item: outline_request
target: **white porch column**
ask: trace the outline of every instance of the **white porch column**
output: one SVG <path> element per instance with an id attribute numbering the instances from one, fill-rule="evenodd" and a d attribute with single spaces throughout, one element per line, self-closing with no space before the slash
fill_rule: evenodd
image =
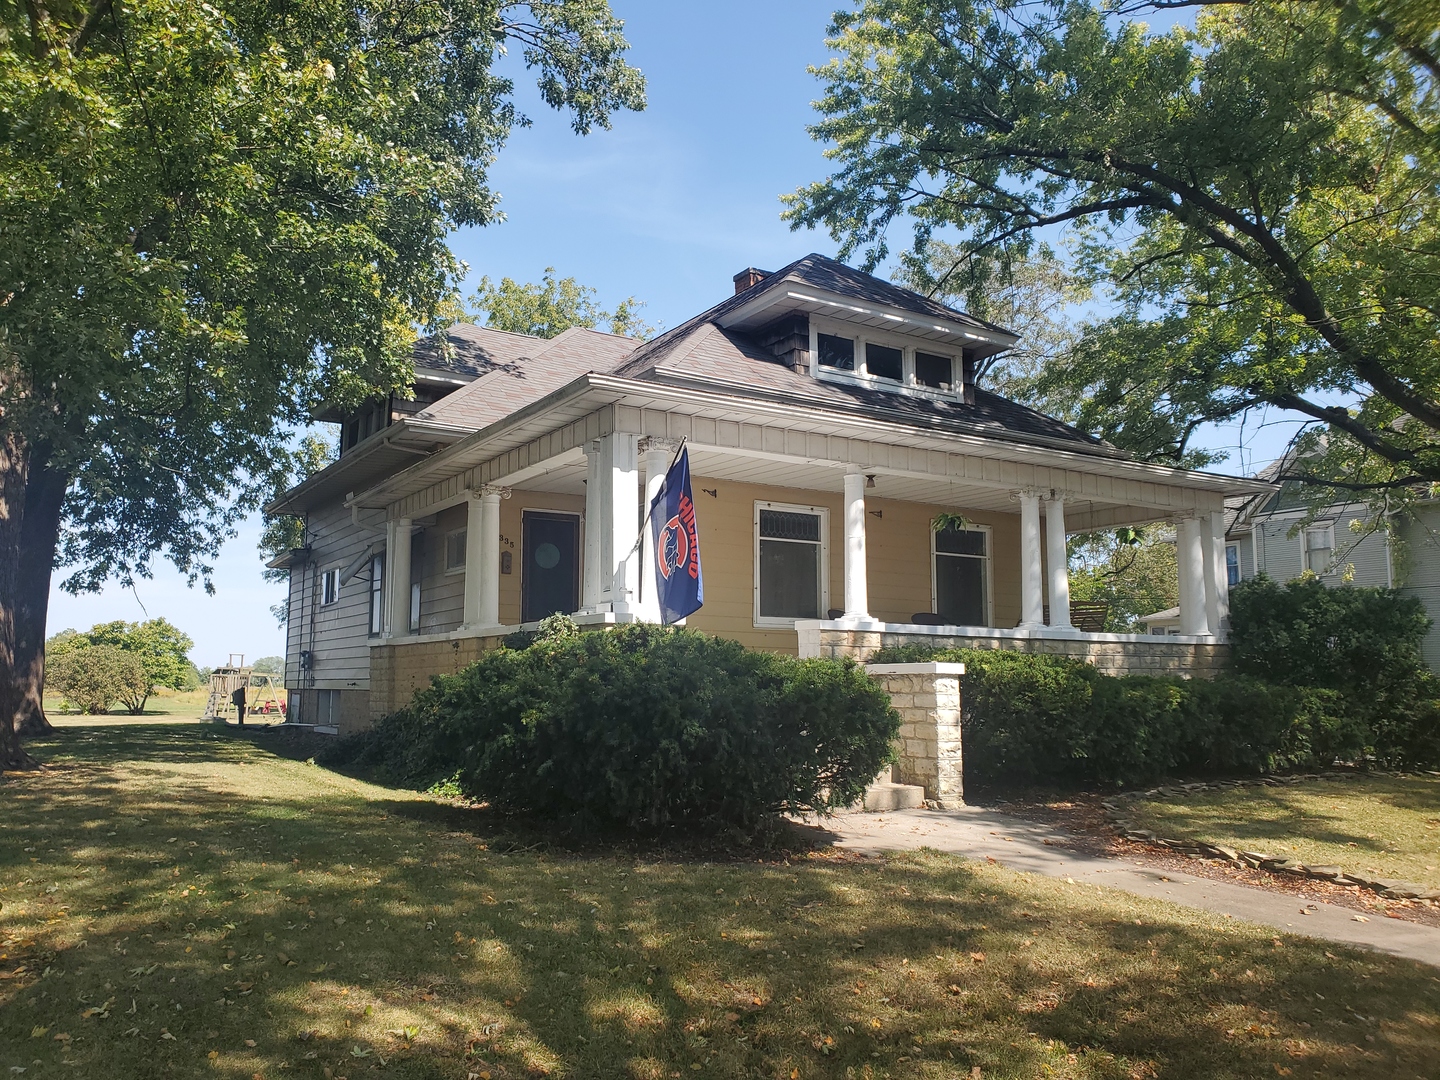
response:
<path id="1" fill-rule="evenodd" d="M 640 508 L 642 521 L 649 514 L 652 503 L 659 493 L 671 460 L 678 446 L 678 440 L 654 437 L 640 439 L 641 465 L 644 476 L 644 495 Z M 658 598 L 657 566 L 652 523 L 646 523 L 643 529 L 642 555 L 639 566 L 638 583 L 639 596 L 635 606 L 637 617 L 642 621 L 656 623 L 662 621 Z"/>
<path id="2" fill-rule="evenodd" d="M 478 627 L 491 628 L 500 625 L 499 611 L 500 569 L 500 500 L 510 494 L 508 489 L 484 487 L 478 500 L 472 499 L 472 504 L 479 502 L 479 531 L 478 560 L 475 565 L 478 582 Z M 467 532 L 467 581 L 471 571 L 469 537 Z"/>
<path id="3" fill-rule="evenodd" d="M 1226 556 L 1225 514 L 1223 510 L 1213 512 L 1208 516 L 1211 574 L 1207 576 L 1207 617 L 1212 634 L 1219 634 L 1229 629 L 1229 586 Z M 1209 587 L 1211 577 L 1214 585 L 1213 596 Z"/>
<path id="4" fill-rule="evenodd" d="M 618 615 L 632 613 L 635 602 L 635 577 L 636 557 L 633 553 L 640 526 L 640 496 L 637 463 L 638 435 L 616 432 L 600 439 L 600 467 L 608 510 L 603 516 L 605 531 L 601 540 L 602 604 Z"/>
<path id="5" fill-rule="evenodd" d="M 845 536 L 844 563 L 844 606 L 846 618 L 869 619 L 866 543 L 865 476 L 858 468 L 851 467 L 844 476 L 844 514 Z"/>
<path id="6" fill-rule="evenodd" d="M 1040 531 L 1040 498 L 1036 492 L 1021 492 L 1018 497 L 1021 509 L 1021 590 L 1022 613 L 1019 628 L 1030 629 L 1039 628 L 1043 623 L 1042 566 Z"/>
<path id="7" fill-rule="evenodd" d="M 480 494 L 472 490 L 467 501 L 467 511 L 462 625 L 468 629 L 485 625 L 482 616 L 482 605 L 484 553 L 483 537 L 485 530 L 484 516 Z"/>
<path id="8" fill-rule="evenodd" d="M 410 635 L 411 530 L 412 519 L 402 518 L 387 522 L 384 595 L 387 599 L 386 628 L 387 637 L 400 637 Z"/>
<path id="9" fill-rule="evenodd" d="M 1064 516 L 1064 498 L 1059 495 L 1054 495 L 1045 502 L 1046 556 L 1048 564 L 1048 597 L 1050 612 L 1050 627 L 1054 629 L 1067 630 L 1072 628 L 1070 616 L 1070 593 L 1068 575 L 1068 557 Z"/>
<path id="10" fill-rule="evenodd" d="M 582 612 L 594 612 L 598 610 L 602 590 L 601 573 L 601 555 L 603 524 L 606 519 L 606 505 L 604 499 L 604 485 L 601 477 L 599 440 L 587 444 L 585 451 L 587 466 L 585 489 L 584 528 L 584 542 L 582 572 Z"/>
<path id="11" fill-rule="evenodd" d="M 1205 554 L 1200 521 L 1194 518 L 1183 518 L 1176 522 L 1176 545 L 1180 610 L 1180 632 L 1187 635 L 1208 635 L 1210 631 L 1206 609 Z"/>

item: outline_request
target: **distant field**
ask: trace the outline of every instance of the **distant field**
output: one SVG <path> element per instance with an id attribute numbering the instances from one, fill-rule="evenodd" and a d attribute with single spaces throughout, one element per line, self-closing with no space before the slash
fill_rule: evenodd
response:
<path id="1" fill-rule="evenodd" d="M 143 715 L 195 719 L 202 715 L 209 691 L 203 687 L 197 690 L 181 692 L 162 689 L 149 698 Z M 67 714 L 62 707 L 61 695 L 47 693 L 45 697 L 45 709 L 52 722 L 63 719 Z M 122 707 L 117 707 L 108 714 L 112 716 L 131 715 Z M 77 717 L 81 715 L 72 711 L 69 715 Z"/>

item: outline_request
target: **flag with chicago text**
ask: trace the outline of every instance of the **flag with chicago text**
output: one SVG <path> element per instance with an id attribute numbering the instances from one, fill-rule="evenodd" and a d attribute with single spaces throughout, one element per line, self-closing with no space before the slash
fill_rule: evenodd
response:
<path id="1" fill-rule="evenodd" d="M 655 555 L 655 581 L 663 624 L 672 624 L 698 610 L 703 605 L 703 580 L 687 450 L 683 446 L 650 507 L 650 516 Z"/>

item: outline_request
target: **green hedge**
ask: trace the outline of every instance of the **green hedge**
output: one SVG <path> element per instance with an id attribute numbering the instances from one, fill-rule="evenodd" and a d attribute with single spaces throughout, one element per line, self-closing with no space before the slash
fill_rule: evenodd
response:
<path id="1" fill-rule="evenodd" d="M 825 810 L 853 803 L 889 759 L 899 720 L 886 695 L 853 662 L 796 659 L 748 651 L 737 643 L 686 630 L 636 624 L 605 631 L 553 636 L 520 649 L 501 648 L 454 676 L 439 676 L 403 710 L 384 721 L 364 739 L 358 758 L 403 781 L 421 785 L 453 777 L 461 793 L 507 810 L 578 817 L 599 824 L 651 829 L 680 823 L 752 825 L 763 816 L 783 809 Z"/>
<path id="2" fill-rule="evenodd" d="M 1254 774 L 1353 756 L 1364 748 L 1359 727 L 1344 716 L 1335 691 L 1276 686 L 1246 676 L 1225 676 L 1212 682 L 1166 677 L 1104 675 L 1088 664 L 1068 658 L 1003 650 L 933 650 L 918 645 L 883 650 L 872 659 L 878 663 L 949 661 L 967 665 L 963 685 L 963 755 L 966 783 L 1130 786 L 1149 783 L 1166 776 Z"/>

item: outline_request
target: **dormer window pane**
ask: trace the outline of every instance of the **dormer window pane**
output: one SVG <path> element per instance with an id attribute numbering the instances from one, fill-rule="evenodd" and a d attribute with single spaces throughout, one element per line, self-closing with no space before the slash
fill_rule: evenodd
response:
<path id="1" fill-rule="evenodd" d="M 825 334 L 818 334 L 818 360 L 820 366 L 838 370 L 855 371 L 855 355 L 854 340 Z"/>
<path id="2" fill-rule="evenodd" d="M 953 372 L 953 361 L 951 357 L 921 352 L 917 352 L 915 358 L 915 379 L 917 384 L 937 389 L 952 387 L 955 382 Z"/>
<path id="3" fill-rule="evenodd" d="M 901 382 L 903 378 L 903 357 L 900 349 L 875 344 L 867 343 L 865 347 L 866 363 L 866 371 L 869 375 Z"/>

